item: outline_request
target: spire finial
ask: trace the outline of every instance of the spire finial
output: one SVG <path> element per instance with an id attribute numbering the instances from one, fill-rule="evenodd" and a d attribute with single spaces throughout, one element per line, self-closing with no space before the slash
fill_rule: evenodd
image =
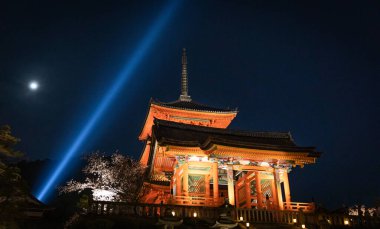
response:
<path id="1" fill-rule="evenodd" d="M 183 48 L 182 53 L 182 69 L 181 86 L 181 94 L 179 99 L 182 101 L 191 101 L 191 97 L 188 94 L 188 82 L 187 65 L 187 59 L 186 50 L 187 49 Z"/>

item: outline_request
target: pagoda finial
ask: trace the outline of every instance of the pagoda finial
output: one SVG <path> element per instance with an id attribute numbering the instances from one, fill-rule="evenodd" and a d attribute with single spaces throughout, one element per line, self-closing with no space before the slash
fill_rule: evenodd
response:
<path id="1" fill-rule="evenodd" d="M 187 65 L 187 59 L 186 50 L 187 49 L 183 48 L 182 53 L 182 69 L 181 86 L 181 90 L 180 101 L 191 101 L 191 97 L 188 94 L 188 82 Z"/>

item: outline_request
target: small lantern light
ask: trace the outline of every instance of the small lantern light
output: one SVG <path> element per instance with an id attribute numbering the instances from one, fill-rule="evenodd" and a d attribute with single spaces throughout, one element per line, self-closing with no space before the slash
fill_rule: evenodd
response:
<path id="1" fill-rule="evenodd" d="M 330 225 L 331 224 L 331 220 L 329 219 L 327 219 L 327 221 Z"/>
<path id="2" fill-rule="evenodd" d="M 297 219 L 295 218 L 293 218 L 293 223 L 297 223 Z"/>
<path id="3" fill-rule="evenodd" d="M 175 216 L 175 211 L 173 211 L 171 212 L 172 216 Z"/>
<path id="4" fill-rule="evenodd" d="M 302 223 L 301 228 L 305 229 L 307 227 L 305 226 L 307 225 L 303 224 Z"/>
<path id="5" fill-rule="evenodd" d="M 241 220 L 239 221 L 243 221 L 243 217 L 241 215 L 239 219 Z"/>
<path id="6" fill-rule="evenodd" d="M 250 227 L 250 223 L 248 221 L 246 224 L 247 229 L 248 228 Z"/>
<path id="7" fill-rule="evenodd" d="M 195 211 L 193 214 L 194 217 L 197 217 L 197 213 Z"/>
<path id="8" fill-rule="evenodd" d="M 344 220 L 344 225 L 349 225 L 349 220 L 347 219 Z"/>

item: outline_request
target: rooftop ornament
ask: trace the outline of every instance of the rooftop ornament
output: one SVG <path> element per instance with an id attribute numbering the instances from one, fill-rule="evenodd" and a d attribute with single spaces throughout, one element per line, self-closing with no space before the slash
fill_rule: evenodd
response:
<path id="1" fill-rule="evenodd" d="M 187 65 L 187 59 L 186 50 L 187 49 L 183 48 L 182 57 L 182 69 L 181 86 L 181 94 L 179 100 L 182 101 L 190 102 L 191 100 L 191 98 L 188 93 L 188 82 Z"/>

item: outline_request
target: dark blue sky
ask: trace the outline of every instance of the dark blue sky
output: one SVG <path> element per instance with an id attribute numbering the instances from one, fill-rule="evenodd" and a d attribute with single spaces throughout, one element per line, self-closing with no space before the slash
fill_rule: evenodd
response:
<path id="1" fill-rule="evenodd" d="M 380 85 L 380 3 L 376 1 L 314 1 L 185 1 L 181 4 L 138 68 L 79 152 L 105 151 L 110 152 L 118 150 L 138 158 L 142 147 L 137 138 L 146 114 L 150 96 L 165 101 L 177 100 L 180 88 L 180 57 L 182 47 L 188 48 L 190 95 L 198 102 L 221 107 L 238 107 L 239 113 L 231 127 L 246 130 L 291 131 L 296 143 L 303 146 L 316 146 L 323 154 L 317 164 L 294 170 L 290 175 L 293 201 L 309 201 L 312 197 L 328 206 L 359 203 L 372 204 L 376 198 L 380 198 L 380 164 L 379 141 L 380 117 L 378 89 Z M 0 4 L 0 124 L 12 125 L 14 134 L 22 139 L 20 147 L 30 159 L 60 158 L 91 113 L 161 10 L 167 1 L 121 1 L 105 2 L 84 1 L 71 3 L 46 1 L 7 1 Z M 41 83 L 40 90 L 31 93 L 26 85 L 33 78 Z"/>

